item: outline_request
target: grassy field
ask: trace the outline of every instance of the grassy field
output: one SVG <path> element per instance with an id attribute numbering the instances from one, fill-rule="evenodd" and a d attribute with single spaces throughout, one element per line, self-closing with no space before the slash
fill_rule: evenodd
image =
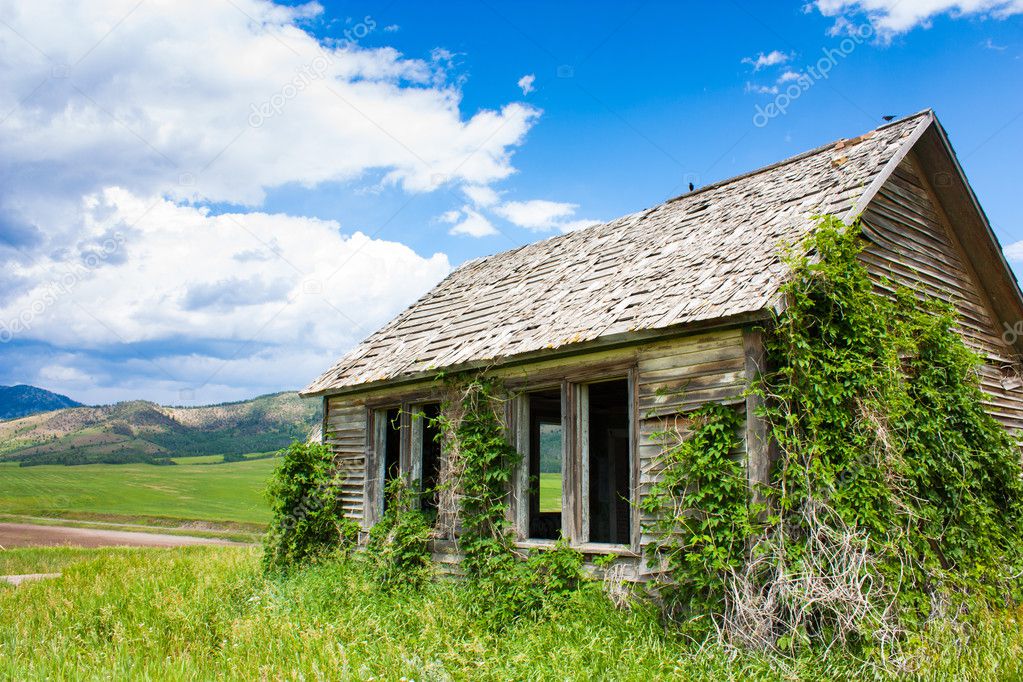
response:
<path id="1" fill-rule="evenodd" d="M 843 653 L 811 651 L 792 661 L 725 649 L 714 641 L 694 642 L 667 631 L 646 607 L 618 612 L 596 589 L 586 590 L 536 620 L 523 621 L 500 633 L 473 618 L 461 587 L 453 581 L 434 582 L 418 594 L 381 592 L 356 562 L 328 562 L 273 581 L 259 575 L 257 548 L 193 548 L 166 550 L 12 550 L 0 553 L 0 570 L 16 572 L 63 571 L 62 578 L 0 589 L 0 614 L 18 614 L 18 618 L 0 617 L 0 679 L 35 680 L 123 679 L 490 680 L 653 680 L 865 679 L 884 675 Z M 1020 613 L 1007 611 L 991 617 L 963 646 L 953 648 L 950 638 L 935 634 L 914 649 L 912 679 L 939 680 L 1018 679 L 1023 672 L 1023 626 Z"/>
<path id="2" fill-rule="evenodd" d="M 541 473 L 539 481 L 539 500 L 540 512 L 560 512 L 562 508 L 562 475 L 553 473 Z"/>
<path id="3" fill-rule="evenodd" d="M 174 466 L 155 466 L 146 464 L 19 467 L 8 463 L 0 464 L 0 510 L 7 514 L 29 516 L 134 522 L 186 522 L 190 521 L 251 525 L 265 524 L 270 516 L 262 492 L 276 459 L 260 459 L 244 462 L 202 465 L 196 462 Z"/>

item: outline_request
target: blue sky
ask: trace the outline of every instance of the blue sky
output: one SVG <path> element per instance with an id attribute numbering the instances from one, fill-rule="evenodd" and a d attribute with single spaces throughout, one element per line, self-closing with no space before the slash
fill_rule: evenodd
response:
<path id="1" fill-rule="evenodd" d="M 1015 162 L 1023 148 L 1023 1 L 821 0 L 817 3 L 495 2 L 432 4 L 407 2 L 276 5 L 258 0 L 163 4 L 112 1 L 81 6 L 56 2 L 0 11 L 0 383 L 33 383 L 94 403 L 140 397 L 168 403 L 208 403 L 303 386 L 337 357 L 464 261 L 647 207 L 683 192 L 689 182 L 701 186 L 878 126 L 882 117 L 935 108 L 1000 239 L 1011 257 L 1023 257 Z M 830 71 L 790 99 L 784 92 L 831 51 Z M 786 112 L 756 126 L 757 108 L 787 100 Z"/>

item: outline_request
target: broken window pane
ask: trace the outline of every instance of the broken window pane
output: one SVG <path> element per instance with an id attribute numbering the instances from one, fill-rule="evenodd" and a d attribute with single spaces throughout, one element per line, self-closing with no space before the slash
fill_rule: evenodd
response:
<path id="1" fill-rule="evenodd" d="M 560 537 L 562 520 L 563 435 L 562 430 L 560 389 L 529 393 L 529 435 L 530 441 L 528 462 L 530 483 L 529 506 L 529 537 L 540 539 L 556 539 Z"/>
<path id="2" fill-rule="evenodd" d="M 386 422 L 384 433 L 383 453 L 384 457 L 384 505 L 385 511 L 388 503 L 386 492 L 388 483 L 400 476 L 400 457 L 401 445 L 400 408 L 395 408 L 386 410 Z"/>
<path id="3" fill-rule="evenodd" d="M 589 542 L 629 544 L 631 520 L 629 385 L 627 379 L 588 385 Z"/>
<path id="4" fill-rule="evenodd" d="M 437 488 L 440 484 L 441 458 L 440 428 L 436 421 L 440 414 L 440 404 L 429 404 L 421 408 L 419 417 L 422 421 L 420 450 L 422 458 L 422 510 L 427 511 L 437 509 Z"/>

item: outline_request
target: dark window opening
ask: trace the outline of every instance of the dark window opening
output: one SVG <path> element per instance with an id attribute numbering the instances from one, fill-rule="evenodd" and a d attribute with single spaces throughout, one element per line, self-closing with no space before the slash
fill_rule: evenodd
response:
<path id="1" fill-rule="evenodd" d="M 529 537 L 539 539 L 557 539 L 561 536 L 562 522 L 563 442 L 560 389 L 535 392 L 528 394 L 529 408 Z"/>
<path id="2" fill-rule="evenodd" d="M 629 385 L 627 380 L 618 380 L 588 385 L 589 499 L 589 541 L 600 543 L 629 544 L 631 535 Z"/>
<path id="3" fill-rule="evenodd" d="M 422 493 L 421 504 L 424 511 L 436 510 L 438 505 L 437 489 L 440 484 L 441 464 L 441 451 L 440 430 L 437 420 L 440 415 L 440 404 L 430 404 L 422 407 L 420 416 L 422 420 L 421 437 L 422 475 Z"/>
<path id="4" fill-rule="evenodd" d="M 399 407 L 386 410 L 386 423 L 384 431 L 384 442 L 383 446 L 384 462 L 384 510 L 388 505 L 387 494 L 388 484 L 400 476 L 401 472 L 400 454 L 401 450 L 401 429 L 400 422 L 401 416 Z"/>

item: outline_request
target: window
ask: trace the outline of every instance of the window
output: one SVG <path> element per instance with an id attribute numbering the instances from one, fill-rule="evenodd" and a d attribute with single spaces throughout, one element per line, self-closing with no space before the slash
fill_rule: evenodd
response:
<path id="1" fill-rule="evenodd" d="M 527 457 L 529 470 L 528 523 L 528 537 L 538 539 L 559 539 L 562 528 L 562 492 L 564 455 L 561 407 L 561 393 L 559 389 L 528 393 L 529 425 L 529 448 Z"/>
<path id="2" fill-rule="evenodd" d="M 401 475 L 401 412 L 400 407 L 378 411 L 378 415 L 384 419 L 385 423 L 380 431 L 383 438 L 380 448 L 383 486 L 382 493 L 384 509 L 388 508 L 386 492 L 388 484 L 393 480 Z"/>
<path id="3" fill-rule="evenodd" d="M 591 384 L 583 387 L 581 411 L 585 414 L 585 421 L 582 425 L 583 461 L 583 531 L 586 541 L 596 543 L 630 544 L 631 535 L 632 502 L 631 497 L 631 454 L 629 382 L 625 379 Z"/>
<path id="4" fill-rule="evenodd" d="M 422 494 L 421 503 L 423 511 L 436 511 L 438 504 L 436 488 L 440 485 L 441 463 L 441 453 L 440 430 L 435 420 L 440 416 L 440 404 L 427 404 L 416 410 L 417 417 L 420 421 L 418 431 L 421 468 L 421 486 Z"/>

